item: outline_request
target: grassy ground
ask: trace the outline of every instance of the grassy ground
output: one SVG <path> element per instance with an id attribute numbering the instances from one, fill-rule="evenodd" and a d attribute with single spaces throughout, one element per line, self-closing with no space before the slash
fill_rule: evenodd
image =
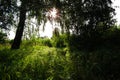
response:
<path id="1" fill-rule="evenodd" d="M 45 46 L 37 46 L 39 45 L 31 46 L 25 46 L 18 50 L 10 50 L 8 45 L 8 47 L 7 48 L 4 44 L 4 48 L 1 44 L 0 49 L 0 80 L 54 80 L 68 80 L 70 78 L 69 69 L 71 68 L 70 63 L 71 63 L 69 58 L 69 54 L 63 51 L 65 50 L 62 49 L 52 48 Z M 66 54 L 63 54 L 64 53 Z"/>
<path id="2" fill-rule="evenodd" d="M 19 50 L 10 50 L 10 46 L 11 45 L 7 44 L 0 45 L 0 80 L 120 80 L 120 62 L 119 64 L 120 58 L 120 49 L 119 47 L 111 46 L 105 46 L 97 49 L 93 51 L 88 51 L 90 52 L 83 50 L 84 51 L 76 50 L 71 52 L 67 47 L 65 48 L 59 48 L 44 46 L 42 46 L 35 44 L 28 45 L 28 42 L 27 45 L 23 44 Z"/>

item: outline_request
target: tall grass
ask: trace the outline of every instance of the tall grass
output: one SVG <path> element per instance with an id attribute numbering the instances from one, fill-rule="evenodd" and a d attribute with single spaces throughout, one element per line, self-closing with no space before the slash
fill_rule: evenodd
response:
<path id="1" fill-rule="evenodd" d="M 91 51 L 84 49 L 83 50 L 75 49 L 76 47 L 73 46 L 73 50 L 69 50 L 71 49 L 67 47 L 52 47 L 47 44 L 51 43 L 51 41 L 49 39 L 45 40 L 38 39 L 34 40 L 28 41 L 23 41 L 20 49 L 16 50 L 10 50 L 10 45 L 8 44 L 1 44 L 0 47 L 0 80 L 120 80 L 120 62 L 119 64 L 120 58 L 120 48 L 117 44 L 117 46 L 114 44 L 113 43 L 111 47 L 110 45 L 112 44 L 108 44 L 107 43 L 102 46 L 98 47 Z"/>
<path id="2" fill-rule="evenodd" d="M 26 45 L 27 48 L 22 47 L 21 49 L 17 50 L 10 50 L 9 48 L 1 49 L 0 52 L 0 80 L 65 80 L 63 79 L 68 80 L 70 77 L 69 71 L 71 67 L 70 64 L 70 60 L 68 55 L 67 53 L 67 56 L 60 53 L 64 52 L 60 49 L 54 48 L 50 48 L 46 46 L 42 46 L 34 45 L 36 46 L 27 47 Z"/>
<path id="3" fill-rule="evenodd" d="M 117 47 L 116 49 L 114 48 L 104 48 L 106 47 L 102 48 L 100 50 L 100 48 L 91 52 L 83 51 L 77 51 L 76 53 L 76 51 L 72 53 L 71 57 L 73 68 L 73 74 L 72 76 L 73 80 L 119 80 L 120 78 L 120 71 L 119 73 L 120 67 L 120 62 L 119 64 L 120 58 L 119 59 L 120 55 L 120 51 Z"/>

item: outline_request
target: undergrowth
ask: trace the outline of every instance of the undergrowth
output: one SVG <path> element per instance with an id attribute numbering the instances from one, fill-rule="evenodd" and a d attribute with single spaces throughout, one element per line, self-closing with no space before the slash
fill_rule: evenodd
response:
<path id="1" fill-rule="evenodd" d="M 106 45 L 99 47 L 94 50 L 91 51 L 87 50 L 82 50 L 76 49 L 71 51 L 68 47 L 58 47 L 60 48 L 53 47 L 46 45 L 44 45 L 38 42 L 27 41 L 26 43 L 25 40 L 22 44 L 20 49 L 16 50 L 12 50 L 10 49 L 10 45 L 6 43 L 7 44 L 0 44 L 0 80 L 120 80 L 120 62 L 119 64 L 120 58 L 120 50 L 119 46 L 114 45 L 110 46 L 111 45 Z"/>
<path id="2" fill-rule="evenodd" d="M 22 49 L 16 50 L 10 50 L 9 47 L 7 48 L 0 49 L 0 80 L 65 80 L 69 80 L 70 76 L 69 72 L 71 68 L 71 66 L 69 66 L 71 63 L 69 56 L 69 54 L 64 51 L 65 50 L 55 48 L 51 48 L 46 46 L 41 46 L 35 45 L 37 46 L 25 47 L 20 48 Z M 61 54 L 62 52 L 66 54 Z"/>

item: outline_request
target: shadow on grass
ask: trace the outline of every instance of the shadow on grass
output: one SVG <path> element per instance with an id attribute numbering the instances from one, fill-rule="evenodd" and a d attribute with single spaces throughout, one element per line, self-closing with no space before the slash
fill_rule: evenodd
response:
<path id="1" fill-rule="evenodd" d="M 72 71 L 73 75 L 70 77 L 74 80 L 120 80 L 120 62 L 119 64 L 120 58 L 120 50 L 119 46 L 104 46 L 102 47 L 90 52 L 83 50 L 85 51 L 78 51 L 72 52 L 71 57 L 71 59 L 73 63 L 73 71 L 72 69 L 73 73 Z"/>

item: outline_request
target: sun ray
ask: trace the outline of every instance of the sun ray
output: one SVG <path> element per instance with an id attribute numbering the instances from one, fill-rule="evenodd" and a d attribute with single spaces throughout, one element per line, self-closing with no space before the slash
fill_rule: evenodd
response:
<path id="1" fill-rule="evenodd" d="M 56 18 L 57 16 L 57 10 L 58 9 L 54 8 L 50 11 L 50 14 L 52 18 Z"/>
<path id="2" fill-rule="evenodd" d="M 58 12 L 58 8 L 57 10 L 54 6 L 53 8 L 49 9 L 46 15 L 50 20 L 52 19 L 53 20 L 58 18 L 59 17 Z"/>

